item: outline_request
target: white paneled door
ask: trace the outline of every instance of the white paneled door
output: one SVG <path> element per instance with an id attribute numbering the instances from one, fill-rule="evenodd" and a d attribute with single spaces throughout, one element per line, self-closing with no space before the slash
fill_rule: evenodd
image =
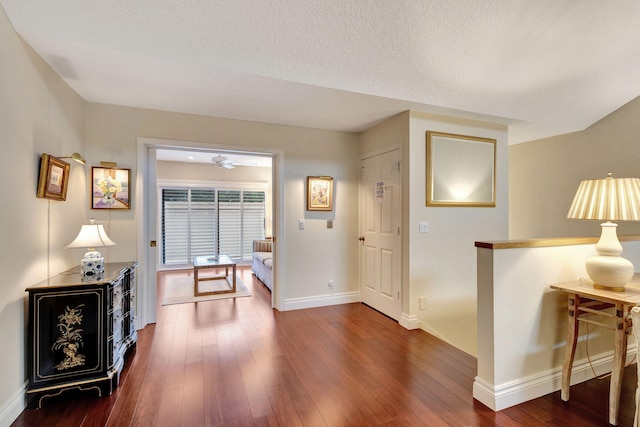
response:
<path id="1" fill-rule="evenodd" d="M 361 282 L 361 300 L 366 304 L 394 319 L 399 320 L 401 312 L 401 202 L 399 149 L 363 159 L 361 163 L 360 210 Z"/>

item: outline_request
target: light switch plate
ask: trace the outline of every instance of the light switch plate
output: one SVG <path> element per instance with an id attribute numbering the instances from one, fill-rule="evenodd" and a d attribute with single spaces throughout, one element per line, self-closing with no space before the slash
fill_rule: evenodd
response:
<path id="1" fill-rule="evenodd" d="M 328 218 L 330 219 L 327 219 L 327 227 L 328 229 L 332 229 L 333 227 L 334 220 L 332 218 Z"/>
<path id="2" fill-rule="evenodd" d="M 426 233 L 429 231 L 429 227 L 428 222 L 421 221 L 423 222 L 419 222 L 419 232 L 422 233 Z"/>
<path id="3" fill-rule="evenodd" d="M 304 230 L 305 228 L 305 220 L 303 219 L 299 219 L 298 224 L 298 229 L 300 230 Z"/>

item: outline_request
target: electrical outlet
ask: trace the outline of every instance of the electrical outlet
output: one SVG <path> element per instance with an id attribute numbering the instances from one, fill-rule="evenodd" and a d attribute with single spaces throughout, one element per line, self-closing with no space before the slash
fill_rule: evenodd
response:
<path id="1" fill-rule="evenodd" d="M 334 289 L 334 282 L 333 280 L 329 280 L 328 283 L 328 287 L 332 289 L 333 287 Z"/>

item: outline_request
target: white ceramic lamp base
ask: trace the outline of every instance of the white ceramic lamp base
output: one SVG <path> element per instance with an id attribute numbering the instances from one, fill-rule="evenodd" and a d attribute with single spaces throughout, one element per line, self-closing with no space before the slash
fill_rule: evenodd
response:
<path id="1" fill-rule="evenodd" d="M 617 237 L 616 230 L 617 224 L 607 222 L 602 224 L 602 232 L 596 248 L 598 255 L 589 258 L 586 262 L 586 271 L 596 287 L 613 290 L 623 291 L 626 284 L 632 279 L 634 272 L 634 265 L 628 260 L 619 256 L 622 252 L 622 247 Z"/>
<path id="2" fill-rule="evenodd" d="M 104 276 L 104 257 L 102 257 L 101 253 L 97 251 L 88 251 L 84 256 L 84 257 L 81 261 L 81 275 L 83 281 L 102 280 Z"/>
<path id="3" fill-rule="evenodd" d="M 614 290 L 623 291 L 626 284 L 632 279 L 634 272 L 634 265 L 628 260 L 618 256 L 602 256 L 596 255 L 588 259 L 586 263 L 586 269 L 589 276 L 597 287 L 608 288 Z"/>

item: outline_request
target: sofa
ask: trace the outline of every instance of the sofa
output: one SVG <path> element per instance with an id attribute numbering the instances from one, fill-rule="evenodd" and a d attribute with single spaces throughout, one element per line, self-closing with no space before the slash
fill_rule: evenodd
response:
<path id="1" fill-rule="evenodd" d="M 272 242 L 269 238 L 264 240 L 253 240 L 252 266 L 251 269 L 253 274 L 270 290 L 272 290 L 272 285 L 273 281 L 272 274 L 273 261 L 272 252 Z"/>

